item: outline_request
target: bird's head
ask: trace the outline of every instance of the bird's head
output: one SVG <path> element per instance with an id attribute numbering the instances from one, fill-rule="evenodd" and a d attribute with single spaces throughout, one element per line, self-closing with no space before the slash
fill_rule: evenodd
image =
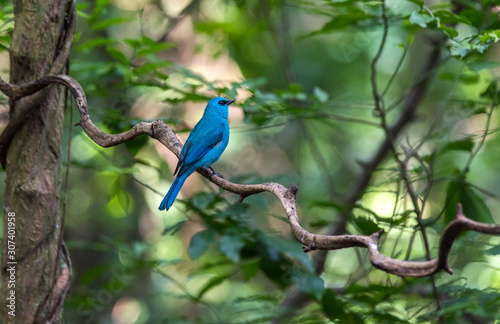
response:
<path id="1" fill-rule="evenodd" d="M 234 102 L 234 100 L 229 100 L 222 97 L 215 97 L 209 101 L 205 110 L 205 113 L 215 113 L 220 114 L 226 118 L 227 120 L 228 114 L 228 108 L 230 104 Z"/>

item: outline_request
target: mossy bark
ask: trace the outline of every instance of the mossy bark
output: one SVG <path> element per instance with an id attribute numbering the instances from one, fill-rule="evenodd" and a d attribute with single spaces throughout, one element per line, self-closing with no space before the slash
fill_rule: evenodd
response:
<path id="1" fill-rule="evenodd" d="M 44 90 L 45 95 L 41 101 L 32 103 L 29 97 L 11 101 L 10 120 L 14 119 L 24 105 L 36 105 L 29 117 L 16 132 L 9 145 L 6 158 L 6 180 L 4 196 L 4 225 L 2 245 L 2 271 L 0 315 L 1 323 L 58 323 L 62 321 L 62 306 L 65 294 L 61 289 L 65 278 L 69 281 L 67 259 L 63 256 L 60 203 L 59 195 L 61 184 L 61 142 L 63 127 L 65 100 L 65 89 L 60 86 L 52 86 Z M 65 22 L 69 0 L 14 0 L 15 25 L 10 51 L 10 83 L 19 84 L 38 79 L 48 73 L 60 49 L 66 31 Z M 12 289 L 15 293 L 15 316 L 9 315 L 12 309 L 7 307 L 7 297 L 12 296 Z M 9 236 L 9 217 L 15 214 L 15 237 Z M 11 284 L 12 266 L 15 266 L 15 290 Z M 14 258 L 8 251 L 8 244 L 15 244 L 15 253 Z"/>

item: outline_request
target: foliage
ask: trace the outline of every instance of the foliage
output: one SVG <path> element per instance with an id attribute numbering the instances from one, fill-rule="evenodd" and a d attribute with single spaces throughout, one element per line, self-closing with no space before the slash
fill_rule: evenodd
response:
<path id="1" fill-rule="evenodd" d="M 92 118 L 105 132 L 120 133 L 142 120 L 161 118 L 182 136 L 195 124 L 208 98 L 218 95 L 238 99 L 230 117 L 231 145 L 214 168 L 234 183 L 278 182 L 299 187 L 298 200 L 304 226 L 313 233 L 325 233 L 340 222 L 353 234 L 368 235 L 383 227 L 387 233 L 380 245 L 384 254 L 401 259 L 424 260 L 427 254 L 435 258 L 440 234 L 455 215 L 457 202 L 462 202 L 466 216 L 482 222 L 500 223 L 498 167 L 500 137 L 497 133 L 499 89 L 497 53 L 500 30 L 499 1 L 385 1 L 350 0 L 338 1 L 192 0 L 181 5 L 101 0 L 77 2 L 79 22 L 70 71 L 85 89 Z M 431 278 L 403 279 L 372 268 L 365 250 L 350 249 L 329 252 L 324 273 L 317 275 L 313 255 L 305 254 L 292 236 L 287 221 L 274 197 L 262 194 L 246 198 L 244 203 L 197 178 L 189 180 L 171 211 L 161 214 L 156 208 L 171 183 L 175 157 L 149 139 L 140 137 L 124 146 L 104 149 L 92 143 L 78 127 L 73 132 L 66 223 L 66 240 L 72 256 L 75 278 L 64 311 L 68 323 L 103 323 L 112 320 L 125 323 L 265 323 L 278 319 L 292 323 L 420 323 L 442 321 L 465 324 L 471 317 L 480 322 L 494 322 L 500 307 L 499 239 L 466 232 L 455 242 L 450 260 L 454 274 L 439 273 Z M 443 48 L 424 101 L 419 106 L 416 119 L 393 144 L 395 149 L 373 173 L 365 194 L 351 207 L 343 198 L 359 179 L 363 162 L 370 159 L 387 134 L 380 113 L 375 109 L 371 65 L 380 47 L 385 27 L 388 35 L 376 67 L 375 79 L 388 125 L 399 118 L 410 88 L 422 80 L 417 80 L 431 46 L 429 40 L 442 40 Z M 0 49 L 6 53 L 13 25 L 12 4 L 1 1 Z M 296 287 L 313 301 L 302 309 L 280 307 Z"/>

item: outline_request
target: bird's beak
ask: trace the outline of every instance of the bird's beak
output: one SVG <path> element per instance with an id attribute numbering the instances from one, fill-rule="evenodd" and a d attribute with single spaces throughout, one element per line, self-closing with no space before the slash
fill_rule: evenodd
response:
<path id="1" fill-rule="evenodd" d="M 227 104 L 228 106 L 232 103 L 236 101 L 234 100 L 230 100 Z"/>

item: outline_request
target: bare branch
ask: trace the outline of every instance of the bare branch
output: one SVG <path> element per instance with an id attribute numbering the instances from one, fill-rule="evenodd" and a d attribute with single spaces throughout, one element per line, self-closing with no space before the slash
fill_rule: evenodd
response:
<path id="1" fill-rule="evenodd" d="M 379 251 L 378 243 L 383 231 L 383 229 L 369 236 L 353 235 L 321 235 L 311 233 L 302 228 L 298 220 L 296 197 L 298 189 L 294 184 L 288 189 L 279 183 L 267 183 L 247 185 L 235 184 L 217 176 L 207 169 L 198 169 L 199 173 L 224 190 L 240 195 L 240 202 L 251 195 L 263 192 L 270 192 L 278 198 L 289 220 L 292 231 L 297 240 L 303 244 L 305 252 L 316 250 L 333 250 L 354 247 L 360 247 L 367 248 L 370 253 L 370 261 L 375 267 L 388 273 L 402 276 L 421 277 L 431 275 L 442 270 L 452 273 L 447 263 L 447 258 L 454 240 L 460 232 L 467 230 L 473 230 L 481 233 L 493 235 L 500 235 L 500 225 L 484 224 L 467 219 L 462 213 L 461 204 L 457 208 L 457 218 L 447 226 L 443 234 L 439 248 L 438 258 L 428 261 L 404 261 L 391 258 L 384 255 Z M 64 75 L 55 75 L 46 77 L 34 82 L 15 87 L 0 81 L 1 87 L 9 86 L 4 93 L 9 94 L 23 94 L 28 95 L 51 83 L 61 84 L 69 88 L 77 104 L 81 119 L 79 124 L 90 138 L 103 147 L 109 147 L 124 143 L 140 135 L 145 134 L 157 140 L 178 156 L 181 150 L 182 145 L 177 137 L 163 121 L 159 120 L 151 123 L 141 122 L 128 131 L 113 135 L 105 133 L 95 126 L 88 113 L 86 96 L 81 87 L 74 78 Z"/>
<path id="2" fill-rule="evenodd" d="M 190 13 L 198 8 L 200 1 L 201 0 L 193 0 L 175 17 L 169 17 L 168 24 L 165 32 L 160 39 L 157 40 L 158 44 L 159 43 L 167 41 L 168 38 L 170 34 L 183 19 L 187 17 Z"/>
<path id="3" fill-rule="evenodd" d="M 63 241 L 61 245 L 60 256 L 63 261 L 63 266 L 57 267 L 58 271 L 55 277 L 55 280 L 52 292 L 45 302 L 44 308 L 40 307 L 37 312 L 36 319 L 37 317 L 36 323 L 51 323 L 58 312 L 64 305 L 65 297 L 71 285 L 72 271 L 71 261 L 70 258 L 69 253 Z M 48 314 L 42 314 L 43 309 L 49 309 Z"/>

